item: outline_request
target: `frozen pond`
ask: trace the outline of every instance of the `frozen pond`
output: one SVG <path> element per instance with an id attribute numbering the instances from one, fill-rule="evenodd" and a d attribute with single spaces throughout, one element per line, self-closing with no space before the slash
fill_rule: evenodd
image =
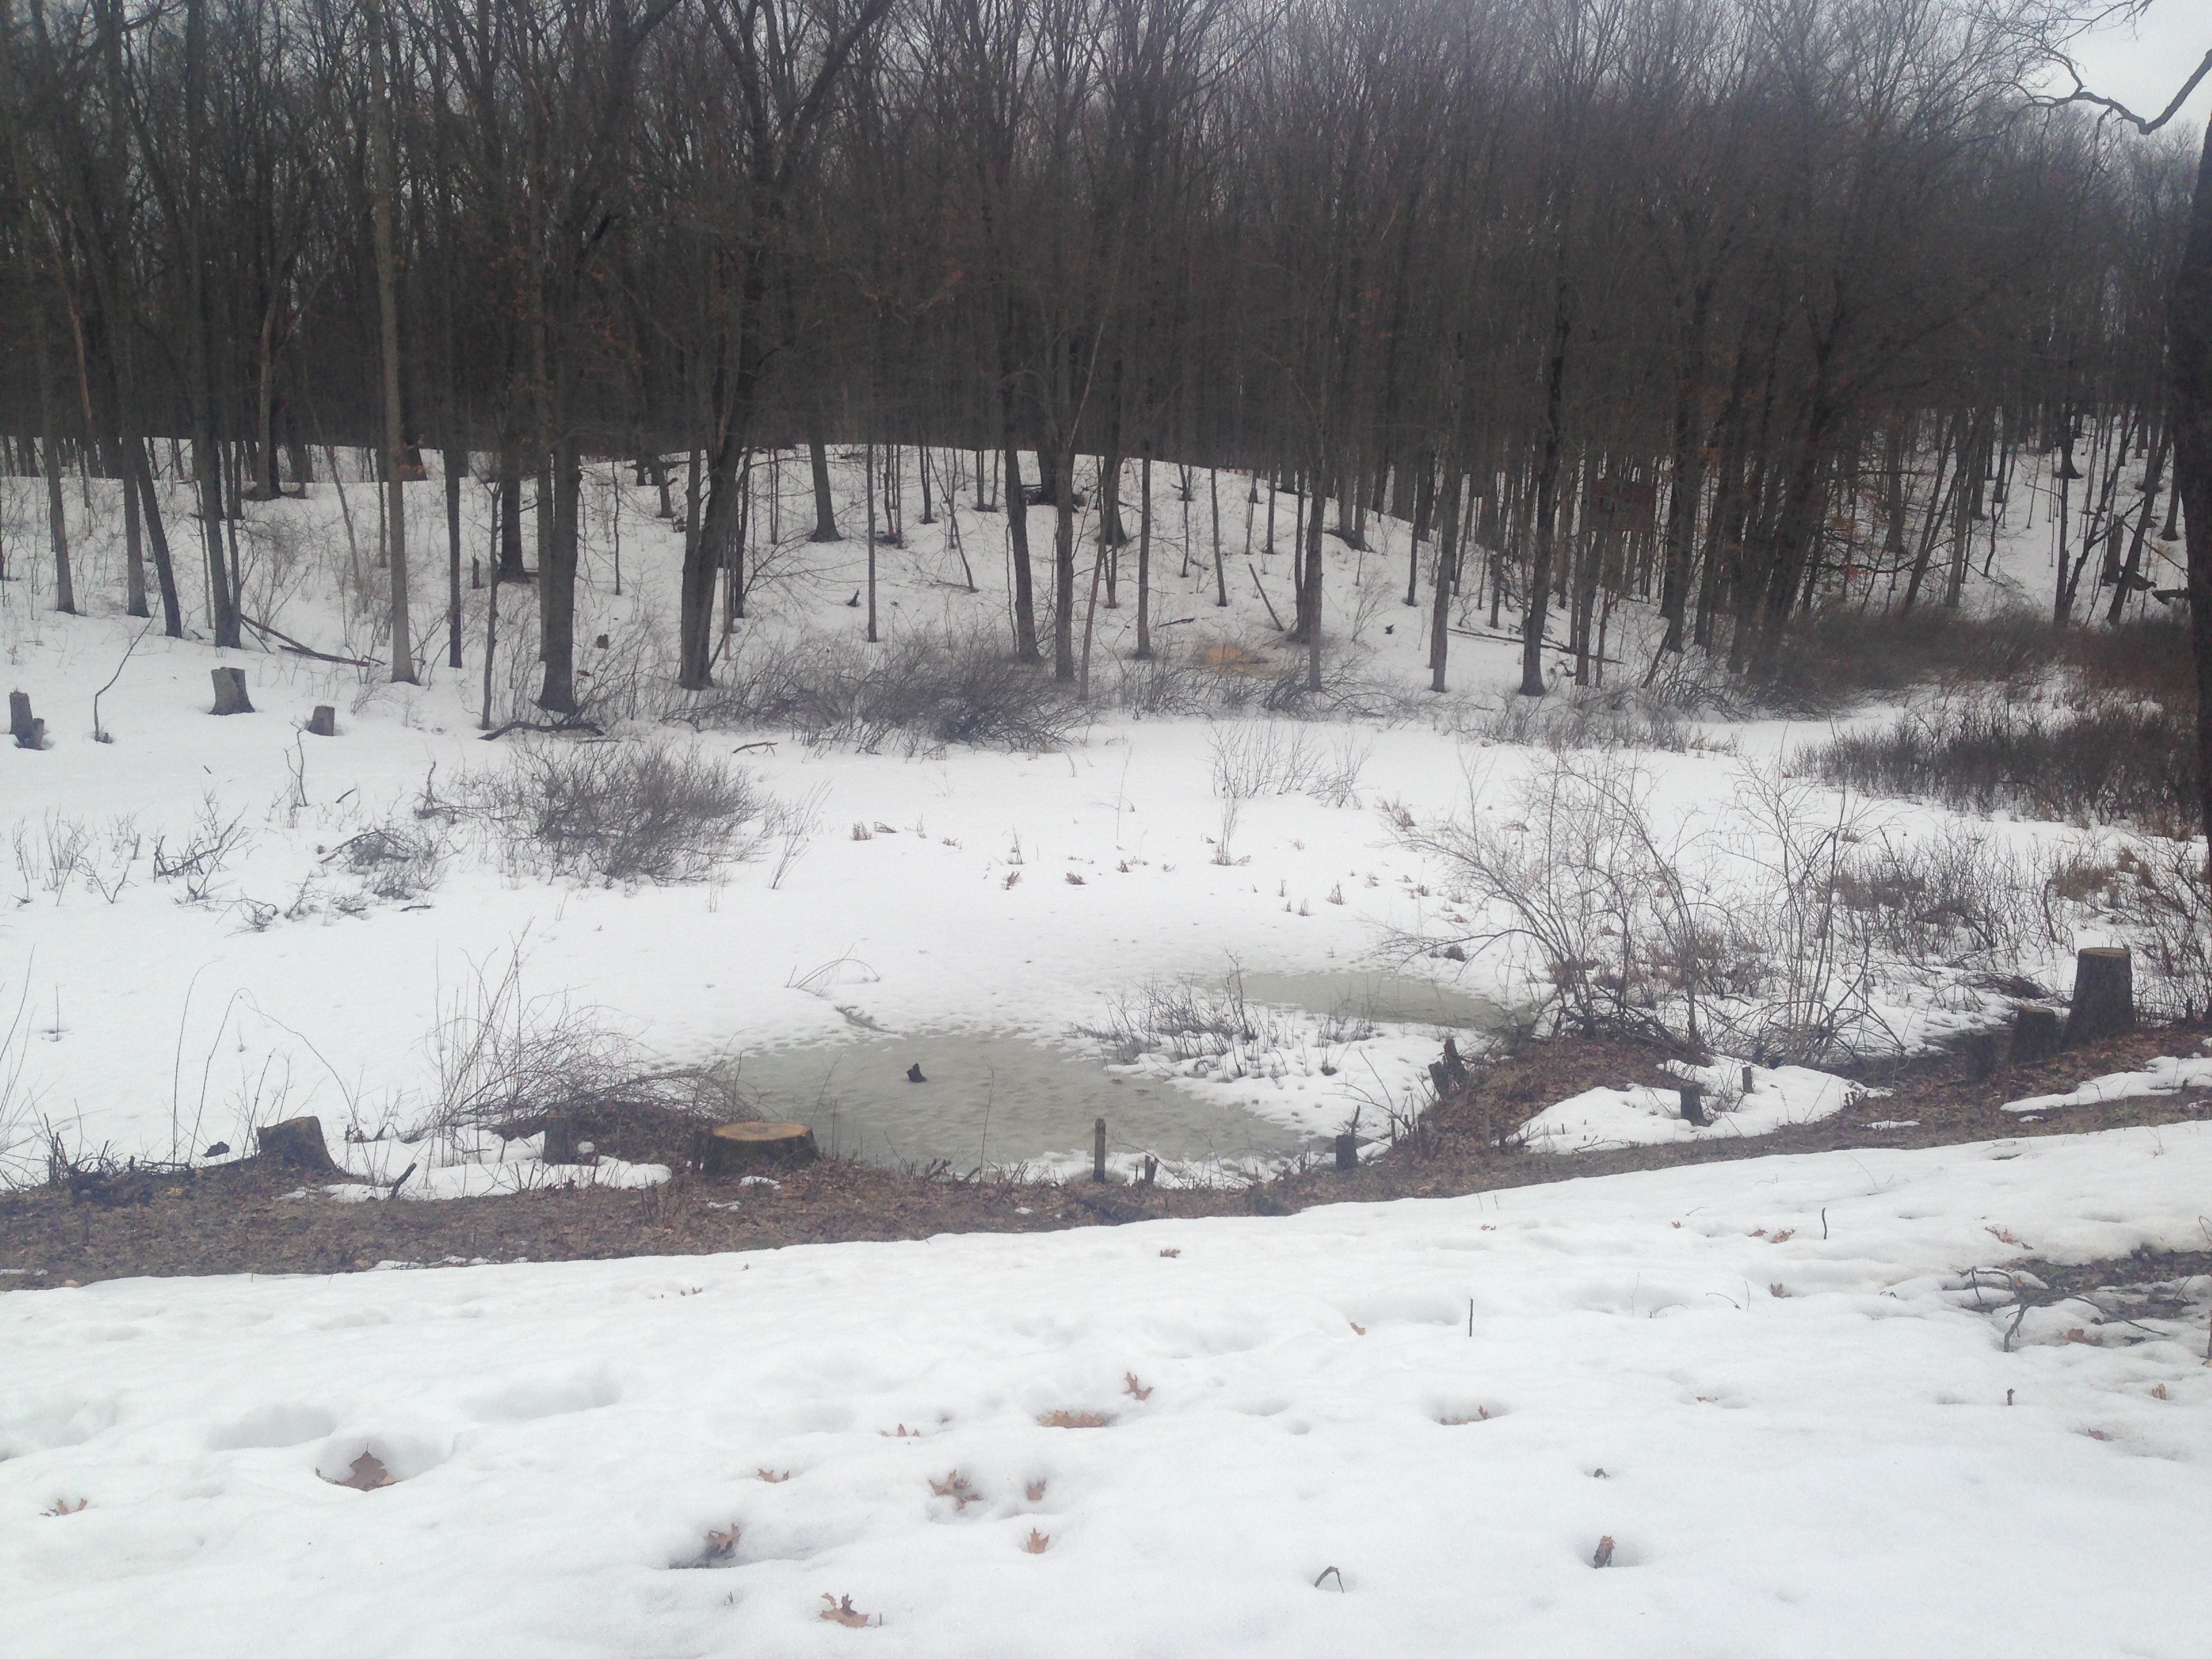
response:
<path id="1" fill-rule="evenodd" d="M 956 1171 L 1024 1164 L 1087 1167 L 1095 1119 L 1107 1119 L 1109 1157 L 1125 1169 L 1150 1153 L 1171 1164 L 1250 1164 L 1281 1158 L 1312 1143 L 1325 1126 L 1268 1109 L 1269 1097 L 1169 1078 L 1148 1068 L 1108 1067 L 1096 1045 L 1073 1036 L 1056 1043 L 1012 1032 L 953 1027 L 895 1035 L 856 1030 L 849 1039 L 749 1052 L 738 1066 L 738 1082 L 763 1115 L 808 1123 L 824 1152 L 878 1164 L 949 1163 Z M 1342 1028 L 1371 1022 L 1396 1032 L 1401 1071 L 1407 1043 L 1431 1058 L 1437 1031 L 1480 1029 L 1494 1022 L 1496 1005 L 1423 979 L 1378 970 L 1284 974 L 1250 973 L 1191 982 L 1209 995 L 1239 985 L 1244 1003 L 1323 1020 L 1340 1046 Z M 1310 1058 L 1304 1047 L 1285 1060 L 1293 1070 Z M 1305 1081 L 1335 1095 L 1340 1085 L 1309 1077 Z M 1342 1085 L 1368 1082 L 1371 1065 Z"/>

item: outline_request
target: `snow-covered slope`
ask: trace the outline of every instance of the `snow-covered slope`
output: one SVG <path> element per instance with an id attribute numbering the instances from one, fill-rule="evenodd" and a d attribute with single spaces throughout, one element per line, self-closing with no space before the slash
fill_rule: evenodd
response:
<path id="1" fill-rule="evenodd" d="M 127 1281 L 0 1296 L 0 1564 L 10 1659 L 52 1655 L 623 1655 L 1265 1656 L 2004 1654 L 2191 1656 L 2204 1651 L 2212 1392 L 2202 1320 L 2107 1324 L 2081 1302 L 2033 1310 L 2007 1352 L 2013 1311 L 1959 1275 L 2030 1250 L 2057 1258 L 2201 1246 L 2212 1129 L 2190 1126 L 1999 1145 L 1756 1160 L 1265 1219 L 808 1248 L 749 1255 L 359 1274 L 336 1279 Z M 332 1485 L 368 1453 L 395 1480 L 374 1492 Z M 825 1594 L 881 1625 L 825 1623 Z M 1047 1427 L 1052 1413 L 1097 1414 L 1103 1427 Z"/>

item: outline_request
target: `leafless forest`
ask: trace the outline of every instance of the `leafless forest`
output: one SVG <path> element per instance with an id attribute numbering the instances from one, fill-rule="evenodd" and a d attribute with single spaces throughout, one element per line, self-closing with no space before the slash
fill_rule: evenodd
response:
<path id="1" fill-rule="evenodd" d="M 1315 649 L 1330 624 L 1320 545 L 1387 512 L 1417 528 L 1406 598 L 1428 608 L 1443 689 L 1445 592 L 1479 583 L 1494 628 L 1519 631 L 1532 693 L 1547 634 L 1589 669 L 1593 629 L 1617 601 L 1656 604 L 1667 641 L 1757 679 L 1809 614 L 1956 606 L 2009 484 L 2039 466 L 2061 484 L 2054 622 L 2116 621 L 2146 605 L 2145 541 L 2172 537 L 2202 445 L 2167 389 L 2168 309 L 2187 241 L 2196 150 L 2185 137 L 2027 91 L 2067 21 L 2048 5 L 1907 0 L 1 0 L 0 408 L 9 468 L 48 479 L 54 603 L 76 608 L 60 495 L 76 471 L 131 479 L 127 608 L 235 645 L 240 630 L 232 513 L 318 475 L 348 445 L 376 449 L 388 483 L 443 476 L 447 544 L 389 547 L 397 678 L 459 640 L 463 479 L 497 480 L 500 576 L 538 582 L 543 708 L 573 710 L 579 471 L 586 458 L 630 459 L 685 530 L 678 680 L 708 684 L 715 634 L 743 611 L 759 468 L 812 465 L 819 538 L 888 535 L 954 492 L 982 507 L 1022 495 L 1059 506 L 1049 547 L 1008 516 L 1011 653 L 1073 678 L 1079 609 L 1077 498 L 1089 488 L 1102 544 L 1145 542 L 1115 499 L 1126 468 L 1244 469 L 1260 506 L 1198 481 L 1198 512 L 1283 514 L 1306 548 L 1290 629 Z M 865 446 L 881 487 L 865 527 L 836 522 L 827 457 Z M 451 639 L 407 637 L 409 585 L 451 588 Z M 198 512 L 165 524 L 154 478 L 190 474 Z M 1148 543 L 1115 555 L 1109 577 L 1138 586 L 1141 656 Z M 177 561 L 204 562 L 207 616 L 180 612 Z"/>

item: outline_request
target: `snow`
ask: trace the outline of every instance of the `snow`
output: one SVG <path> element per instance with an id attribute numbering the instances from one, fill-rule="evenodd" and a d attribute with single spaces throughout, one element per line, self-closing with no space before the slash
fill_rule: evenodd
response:
<path id="1" fill-rule="evenodd" d="M 2142 1070 L 2102 1075 L 2065 1092 L 2032 1097 L 2007 1103 L 2002 1109 L 2014 1113 L 2039 1112 L 2070 1106 L 2101 1103 L 2121 1099 L 2174 1094 L 2188 1089 L 2212 1090 L 2212 1058 L 2163 1056 L 2152 1059 Z"/>
<path id="2" fill-rule="evenodd" d="M 1804 1066 L 1763 1067 L 1723 1056 L 1709 1066 L 1668 1062 L 1667 1068 L 1702 1086 L 1709 1122 L 1699 1127 L 1683 1120 L 1680 1091 L 1644 1085 L 1595 1088 L 1547 1108 L 1528 1120 L 1516 1139 L 1531 1151 L 1571 1152 L 1756 1136 L 1833 1116 L 1857 1098 L 1887 1094 Z"/>
<path id="3" fill-rule="evenodd" d="M 2193 1656 L 2212 1607 L 2200 1565 L 2211 1541 L 2212 1374 L 2203 1366 L 2202 1282 L 2192 1321 L 2106 1322 L 2080 1301 L 2017 1313 L 1993 1267 L 2027 1250 L 2063 1261 L 2198 1246 L 2212 1127 L 2188 1125 L 2002 1144 L 1732 1161 L 1468 1196 L 1044 1235 L 805 1247 L 747 1255 L 299 1278 L 121 1281 L 0 1295 L 0 1581 L 9 1584 L 10 1659 L 94 1653 L 392 1655 L 1083 1655 L 2118 1653 Z M 331 1485 L 368 1452 L 396 1483 L 368 1492 Z M 881 1623 L 863 1633 L 821 1620 L 825 1593 Z M 680 1571 L 733 1528 L 730 1555 L 710 1571 Z M 1056 1411 L 1103 1416 L 1095 1430 L 1041 1425 Z"/>

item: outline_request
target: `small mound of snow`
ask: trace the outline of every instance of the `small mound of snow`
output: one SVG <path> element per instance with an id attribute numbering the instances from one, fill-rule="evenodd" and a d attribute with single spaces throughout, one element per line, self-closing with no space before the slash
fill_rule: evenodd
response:
<path id="1" fill-rule="evenodd" d="M 1638 1085 L 1625 1089 L 1596 1088 L 1549 1107 L 1524 1123 L 1519 1138 L 1530 1150 L 1569 1152 L 1762 1134 L 1832 1116 L 1856 1100 L 1887 1091 L 1868 1090 L 1841 1077 L 1803 1066 L 1759 1067 L 1723 1056 L 1709 1067 L 1669 1061 L 1665 1068 L 1703 1088 L 1710 1123 L 1694 1126 L 1682 1119 L 1680 1091 Z"/>

